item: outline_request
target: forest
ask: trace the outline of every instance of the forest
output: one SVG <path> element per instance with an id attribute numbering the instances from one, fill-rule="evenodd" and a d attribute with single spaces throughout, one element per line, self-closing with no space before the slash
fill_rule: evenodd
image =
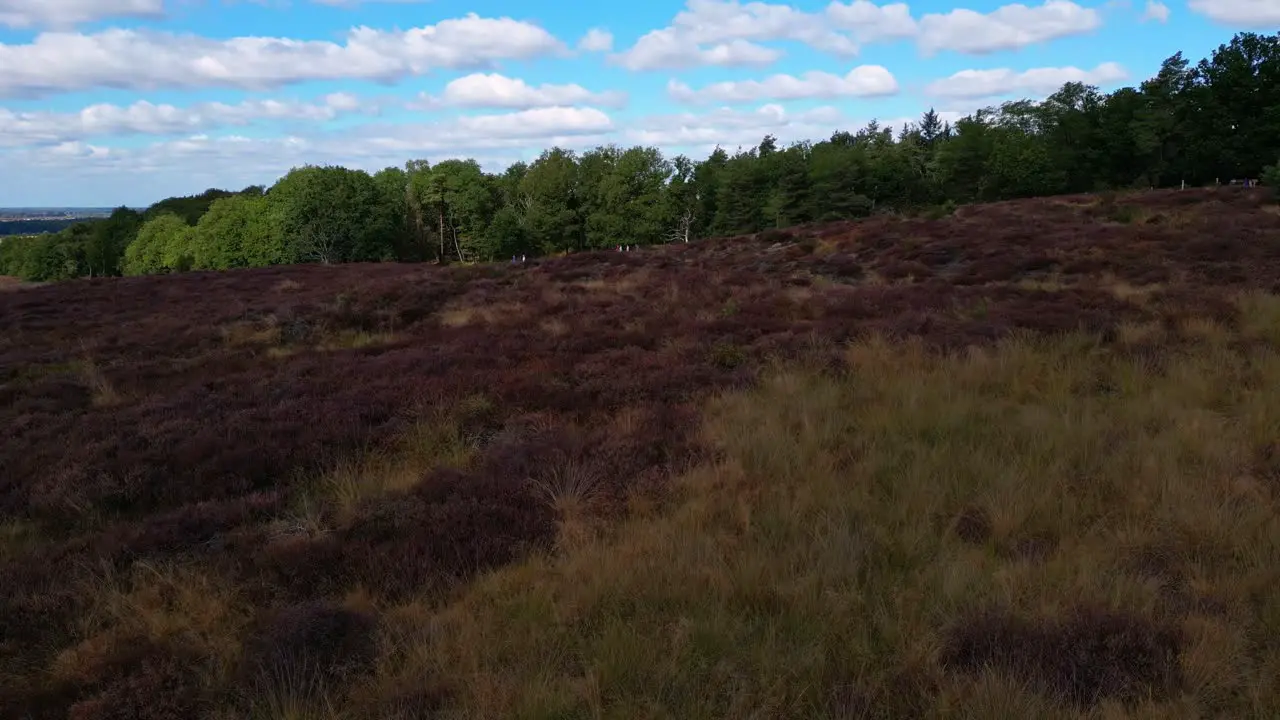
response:
<path id="1" fill-rule="evenodd" d="M 414 160 L 373 173 L 336 166 L 298 166 L 271 185 L 166 199 L 141 212 L 122 207 L 103 219 L 77 223 L 56 233 L 5 239 L 0 245 L 0 274 L 35 281 L 293 264 L 383 261 L 491 261 L 519 255 L 539 256 L 626 245 L 671 243 L 885 213 L 945 215 L 961 204 L 1107 190 L 1215 185 L 1246 179 L 1280 187 L 1280 35 L 1240 33 L 1194 65 L 1179 52 L 1164 61 L 1154 78 L 1110 93 L 1072 82 L 1042 101 L 1008 101 L 946 124 L 932 109 L 917 122 L 897 129 L 873 122 L 855 132 L 839 131 L 824 140 L 781 147 L 773 136 L 732 154 L 718 147 L 706 159 L 666 158 L 658 148 L 603 146 L 580 153 L 556 147 L 494 175 L 472 160 Z"/>

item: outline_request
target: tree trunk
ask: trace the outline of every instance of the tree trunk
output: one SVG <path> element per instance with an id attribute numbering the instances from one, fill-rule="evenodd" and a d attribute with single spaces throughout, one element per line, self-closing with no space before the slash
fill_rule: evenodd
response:
<path id="1" fill-rule="evenodd" d="M 439 250 L 438 261 L 441 265 L 446 263 L 445 253 L 444 213 L 443 207 L 441 207 L 438 214 L 439 222 Z"/>

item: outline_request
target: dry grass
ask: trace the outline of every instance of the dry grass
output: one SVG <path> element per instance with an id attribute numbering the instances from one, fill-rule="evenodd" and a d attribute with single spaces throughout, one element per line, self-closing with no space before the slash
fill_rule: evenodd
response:
<path id="1" fill-rule="evenodd" d="M 434 411 L 414 423 L 392 448 L 384 452 L 374 452 L 340 464 L 320 480 L 318 496 L 306 495 L 299 508 L 300 526 L 311 527 L 318 509 L 313 503 L 320 502 L 323 507 L 335 509 L 339 517 L 350 517 L 362 503 L 372 498 L 412 488 L 432 469 L 445 468 L 463 469 L 471 461 L 476 449 L 475 443 L 465 435 L 457 417 L 484 412 L 485 398 L 467 398 L 450 412 Z"/>
<path id="2" fill-rule="evenodd" d="M 345 328 L 327 330 L 322 328 L 310 332 L 311 336 L 304 341 L 297 338 L 287 338 L 285 329 L 278 317 L 270 316 L 263 320 L 231 322 L 220 327 L 219 332 L 225 345 L 233 349 L 264 348 L 266 356 L 277 359 L 286 358 L 307 349 L 324 352 L 389 345 L 397 341 L 397 336 L 390 332 L 375 332 Z"/>
<path id="3" fill-rule="evenodd" d="M 448 686 L 457 718 L 590 718 L 1079 717 L 1139 718 L 1274 717 L 1280 710 L 1280 615 L 1280 524 L 1275 513 L 1280 473 L 1280 357 L 1270 350 L 1247 356 L 1223 333 L 1205 332 L 1193 349 L 1169 360 L 1163 373 L 1081 337 L 1017 341 L 951 358 L 931 357 L 918 347 L 870 341 L 848 351 L 848 371 L 837 377 L 801 369 L 778 369 L 758 390 L 721 397 L 707 413 L 706 435 L 724 457 L 679 479 L 674 509 L 492 574 L 443 611 L 413 602 L 390 611 L 386 651 L 373 686 Z M 1277 308 L 1276 299 L 1254 297 L 1245 302 Z M 556 496 L 577 499 L 579 482 Z M 1249 330 L 1266 337 L 1279 323 Z"/>
<path id="4" fill-rule="evenodd" d="M 1153 293 L 1163 290 L 1164 286 L 1157 284 L 1135 285 L 1113 275 L 1105 272 L 1099 282 L 1105 287 L 1118 299 L 1142 306 Z"/>
<path id="5" fill-rule="evenodd" d="M 1071 288 L 1072 285 L 1059 276 L 1050 276 L 1041 278 L 1026 278 L 1018 280 L 1014 285 L 1020 289 L 1046 291 L 1047 292 L 1056 292 Z"/>
<path id="6" fill-rule="evenodd" d="M 386 332 L 374 332 L 347 330 L 328 335 L 317 344 L 316 349 L 323 351 L 331 351 L 347 349 L 356 349 L 388 345 L 394 343 L 397 339 L 394 334 Z"/>
<path id="7" fill-rule="evenodd" d="M 440 323 L 445 327 L 459 328 L 477 324 L 491 325 L 515 322 L 527 316 L 529 310 L 520 303 L 500 303 L 487 305 L 465 305 L 443 309 L 439 314 Z"/>
<path id="8" fill-rule="evenodd" d="M 77 364 L 77 371 L 81 380 L 88 388 L 91 394 L 91 401 L 94 407 L 112 407 L 121 404 L 125 398 L 99 367 L 94 359 L 86 354 L 82 360 Z"/>
<path id="9" fill-rule="evenodd" d="M 541 321 L 539 326 L 546 333 L 554 337 L 561 337 L 567 334 L 571 328 L 563 319 L 557 317 L 553 317 Z"/>
<path id="10" fill-rule="evenodd" d="M 200 677 L 207 687 L 219 687 L 230 680 L 240 655 L 241 630 L 252 620 L 252 608 L 237 597 L 231 586 L 222 579 L 202 571 L 171 564 L 158 565 L 139 561 L 123 573 L 106 566 L 86 579 L 85 596 L 93 600 L 88 612 L 80 617 L 79 642 L 58 654 L 50 669 L 51 676 L 65 683 L 92 685 L 94 681 L 112 671 L 113 658 L 128 654 L 130 645 L 183 648 L 199 659 L 198 667 L 187 667 L 186 671 Z M 114 671 L 131 672 L 127 664 Z"/>
<path id="11" fill-rule="evenodd" d="M 647 285 L 650 275 L 646 268 L 632 273 L 621 278 L 609 279 L 591 279 L 570 283 L 568 287 L 575 287 L 595 293 L 637 297 L 637 291 Z"/>
<path id="12" fill-rule="evenodd" d="M 255 322 L 244 321 L 227 324 L 219 329 L 224 343 L 230 347 L 237 348 L 255 346 L 278 346 L 281 342 L 281 330 L 278 324 L 274 322 Z"/>
<path id="13" fill-rule="evenodd" d="M 552 507 L 559 519 L 558 538 L 561 547 L 570 549 L 581 545 L 594 535 L 598 528 L 596 506 L 600 498 L 600 491 L 603 478 L 590 468 L 578 462 L 569 461 L 549 467 L 542 477 L 531 480 L 538 495 Z"/>

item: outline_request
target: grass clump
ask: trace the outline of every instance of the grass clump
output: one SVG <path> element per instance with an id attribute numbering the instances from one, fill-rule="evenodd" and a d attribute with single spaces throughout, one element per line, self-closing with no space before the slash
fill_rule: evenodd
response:
<path id="1" fill-rule="evenodd" d="M 465 426 L 468 420 L 484 415 L 490 407 L 486 398 L 477 396 L 464 399 L 453 408 L 431 411 L 412 423 L 393 446 L 386 450 L 375 452 L 341 463 L 321 479 L 319 498 L 322 506 L 334 509 L 339 517 L 350 517 L 366 500 L 409 489 L 419 483 L 428 472 L 438 469 L 464 469 L 471 461 L 477 448 L 477 438 L 470 435 Z"/>

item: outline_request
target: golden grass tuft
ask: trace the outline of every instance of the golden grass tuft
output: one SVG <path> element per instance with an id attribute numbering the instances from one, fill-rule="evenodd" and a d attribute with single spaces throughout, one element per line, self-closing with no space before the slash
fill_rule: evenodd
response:
<path id="1" fill-rule="evenodd" d="M 157 644 L 172 644 L 193 650 L 203 661 L 199 671 L 210 687 L 225 684 L 233 673 L 240 651 L 241 632 L 251 620 L 251 607 L 240 599 L 229 582 L 209 573 L 173 564 L 139 562 L 123 573 L 104 567 L 85 581 L 84 596 L 93 599 L 89 611 L 80 618 L 79 643 L 64 650 L 54 659 L 50 671 L 54 678 L 74 682 L 103 661 L 103 653 L 109 653 L 112 645 L 122 639 L 139 638 Z"/>
<path id="2" fill-rule="evenodd" d="M 562 548 L 573 548 L 581 545 L 590 539 L 598 529 L 598 515 L 596 506 L 600 498 L 601 483 L 603 479 L 591 468 L 581 463 L 570 461 L 554 465 L 548 469 L 542 477 L 531 480 L 535 493 L 554 510 L 559 520 L 558 541 Z"/>
<path id="3" fill-rule="evenodd" d="M 323 351 L 330 351 L 383 346 L 393 344 L 397 339 L 394 334 L 386 332 L 373 332 L 354 330 L 345 330 L 327 335 L 317 344 L 316 349 Z"/>
<path id="4" fill-rule="evenodd" d="M 123 394 L 118 391 L 115 386 L 91 357 L 87 355 L 76 365 L 81 381 L 89 388 L 91 395 L 91 401 L 94 407 L 104 408 L 116 406 L 124 402 L 125 398 Z"/>
<path id="5" fill-rule="evenodd" d="M 275 346 L 281 342 L 281 330 L 273 318 L 263 322 L 251 321 L 241 321 L 230 323 L 219 328 L 223 341 L 230 347 L 237 348 L 253 346 Z"/>
<path id="6" fill-rule="evenodd" d="M 336 510 L 340 517 L 349 517 L 362 503 L 371 498 L 408 489 L 420 482 L 429 471 L 438 468 L 465 468 L 475 453 L 475 446 L 464 434 L 457 418 L 458 413 L 483 411 L 475 406 L 485 402 L 482 398 L 465 400 L 453 413 L 436 411 L 415 422 L 391 450 L 374 453 L 342 463 L 324 476 L 319 483 L 319 502 Z"/>
<path id="7" fill-rule="evenodd" d="M 1100 282 L 1117 299 L 1139 305 L 1145 304 L 1152 294 L 1163 290 L 1165 286 L 1158 284 L 1134 285 L 1109 273 L 1105 273 Z"/>
<path id="8" fill-rule="evenodd" d="M 1016 287 L 1021 289 L 1042 291 L 1049 292 L 1057 292 L 1071 288 L 1073 286 L 1062 278 L 1055 275 L 1052 275 L 1040 278 L 1023 278 L 1014 283 Z"/>
<path id="9" fill-rule="evenodd" d="M 456 328 L 479 324 L 489 325 L 515 323 L 528 316 L 528 309 L 521 303 L 502 303 L 489 305 L 465 305 L 446 308 L 438 314 L 440 323 L 445 327 Z"/>
<path id="10" fill-rule="evenodd" d="M 571 329 L 568 323 L 562 319 L 557 317 L 551 317 L 541 321 L 539 325 L 542 331 L 553 337 L 561 337 L 567 334 Z"/>

